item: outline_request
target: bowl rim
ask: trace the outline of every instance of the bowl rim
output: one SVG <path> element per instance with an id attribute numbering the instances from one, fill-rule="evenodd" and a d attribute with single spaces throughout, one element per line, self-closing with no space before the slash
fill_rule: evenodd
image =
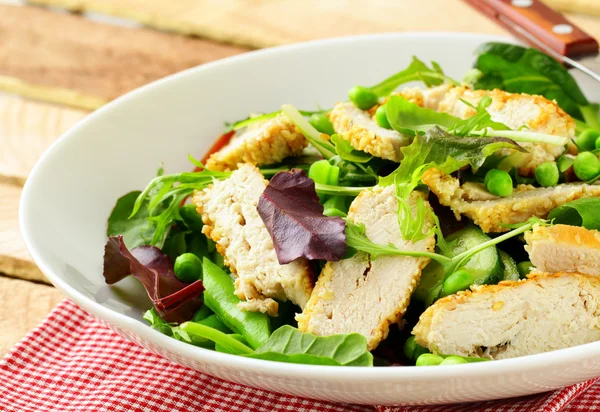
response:
<path id="1" fill-rule="evenodd" d="M 93 315 L 123 329 L 130 330 L 144 339 L 168 351 L 181 354 L 187 357 L 213 364 L 218 367 L 252 369 L 278 376 L 293 376 L 301 378 L 312 378 L 317 375 L 326 379 L 334 378 L 338 381 L 351 383 L 370 381 L 415 379 L 419 380 L 456 378 L 457 376 L 473 378 L 494 375 L 525 373 L 537 368 L 565 366 L 579 360 L 600 356 L 600 341 L 558 350 L 515 358 L 465 364 L 449 365 L 443 368 L 401 367 L 382 367 L 334 366 L 295 364 L 250 358 L 218 352 L 184 343 L 162 334 L 143 323 L 95 302 L 78 291 L 49 267 L 34 246 L 34 230 L 30 225 L 27 208 L 33 193 L 37 175 L 41 173 L 49 159 L 64 145 L 68 145 L 71 140 L 80 138 L 79 130 L 86 127 L 89 122 L 98 120 L 107 112 L 120 109 L 120 105 L 139 96 L 156 87 L 161 87 L 197 72 L 210 72 L 221 67 L 258 59 L 277 53 L 292 53 L 298 50 L 316 47 L 339 46 L 352 42 L 376 42 L 380 40 L 408 37 L 417 37 L 423 39 L 467 39 L 479 38 L 483 41 L 493 41 L 516 42 L 513 37 L 477 33 L 418 32 L 404 32 L 343 36 L 305 42 L 252 51 L 196 66 L 162 78 L 129 92 L 119 97 L 91 113 L 68 130 L 45 151 L 33 168 L 23 188 L 19 206 L 19 224 L 25 244 L 33 260 L 48 279 L 68 297 Z"/>

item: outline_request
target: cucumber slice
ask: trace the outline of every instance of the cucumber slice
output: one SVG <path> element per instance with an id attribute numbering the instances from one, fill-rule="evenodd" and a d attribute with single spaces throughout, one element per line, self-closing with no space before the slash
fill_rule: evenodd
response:
<path id="1" fill-rule="evenodd" d="M 512 281 L 520 279 L 516 261 L 507 253 L 499 249 L 499 254 L 502 262 L 504 266 L 503 280 L 510 280 Z"/>
<path id="2" fill-rule="evenodd" d="M 496 284 L 503 278 L 504 266 L 500 258 L 497 248 L 494 245 L 481 251 L 473 256 L 463 267 L 472 274 L 476 285 L 487 284 Z M 492 239 L 483 233 L 479 227 L 471 225 L 447 237 L 449 242 L 456 241 L 453 247 L 453 252 L 457 255 Z"/>
<path id="3" fill-rule="evenodd" d="M 495 246 L 491 246 L 474 255 L 463 268 L 469 271 L 473 276 L 474 280 L 474 284 L 495 284 L 502 280 L 504 275 L 504 265 Z M 424 303 L 428 306 L 438 299 L 441 293 L 444 280 L 444 267 L 436 261 L 431 261 L 422 272 L 420 281 L 412 296 L 416 299 Z M 452 249 L 455 254 L 461 253 L 491 239 L 486 235 L 477 226 L 471 225 L 447 237 L 448 242 L 455 241 Z"/>

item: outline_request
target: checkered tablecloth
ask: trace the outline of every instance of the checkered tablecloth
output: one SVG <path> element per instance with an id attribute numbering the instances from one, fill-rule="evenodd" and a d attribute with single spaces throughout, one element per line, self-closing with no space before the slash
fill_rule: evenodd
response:
<path id="1" fill-rule="evenodd" d="M 586 382 L 551 393 L 509 400 L 469 404 L 412 408 L 367 406 L 328 403 L 272 393 L 227 382 L 175 364 L 136 345 L 108 329 L 69 300 L 65 300 L 50 314 L 42 324 L 32 331 L 0 361 L 0 412 L 69 412 L 73 411 L 180 412 L 204 411 L 243 412 L 299 411 L 306 412 L 378 412 L 395 412 L 414 411 L 423 412 L 462 411 L 479 412 L 562 411 L 566 412 L 589 411 L 600 407 L 600 383 Z"/>

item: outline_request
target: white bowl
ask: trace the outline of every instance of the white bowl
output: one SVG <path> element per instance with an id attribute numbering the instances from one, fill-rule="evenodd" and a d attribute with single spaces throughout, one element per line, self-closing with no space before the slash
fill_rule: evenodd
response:
<path id="1" fill-rule="evenodd" d="M 144 188 L 163 161 L 167 172 L 191 170 L 186 154 L 202 155 L 224 128 L 224 122 L 245 117 L 249 112 L 277 110 L 284 102 L 301 108 L 328 107 L 345 96 L 350 86 L 374 84 L 408 64 L 412 55 L 439 62 L 449 75 L 459 78 L 471 67 L 475 47 L 485 41 L 511 39 L 477 35 L 438 33 L 407 33 L 332 39 L 253 52 L 194 68 L 151 84 L 118 99 L 93 113 L 69 131 L 46 152 L 34 169 L 25 186 L 20 207 L 21 227 L 29 251 L 41 270 L 63 293 L 125 337 L 175 362 L 224 379 L 259 388 L 316 399 L 366 404 L 429 404 L 485 400 L 537 393 L 580 382 L 600 375 L 600 342 L 532 356 L 491 362 L 441 367 L 380 367 L 368 368 L 298 365 L 243 358 L 207 350 L 182 343 L 151 329 L 141 318 L 150 305 L 143 288 L 130 278 L 112 287 L 105 285 L 102 275 L 102 258 L 107 218 L 117 198 L 128 191 Z"/>

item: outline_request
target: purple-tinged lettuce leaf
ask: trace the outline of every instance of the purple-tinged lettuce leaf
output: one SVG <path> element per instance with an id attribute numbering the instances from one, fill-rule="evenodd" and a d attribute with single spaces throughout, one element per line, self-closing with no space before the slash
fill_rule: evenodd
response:
<path id="1" fill-rule="evenodd" d="M 170 258 L 155 247 L 146 245 L 137 247 L 129 251 L 123 240 L 123 236 L 110 236 L 105 246 L 103 275 L 107 284 L 113 284 L 130 275 L 134 276 L 142 283 L 160 316 L 167 322 L 181 323 L 191 319 L 195 313 L 203 304 L 202 294 L 204 287 L 200 280 L 190 284 L 185 283 L 176 278 L 173 267 L 173 263 Z"/>
<path id="2" fill-rule="evenodd" d="M 319 202 L 314 183 L 303 170 L 295 169 L 289 172 L 281 172 L 274 175 L 259 200 L 257 209 L 273 241 L 277 255 L 280 264 L 287 264 L 301 257 L 309 259 L 323 259 L 329 261 L 336 261 L 342 259 L 346 252 L 345 221 L 338 217 L 328 217 L 323 214 L 323 207 Z"/>

